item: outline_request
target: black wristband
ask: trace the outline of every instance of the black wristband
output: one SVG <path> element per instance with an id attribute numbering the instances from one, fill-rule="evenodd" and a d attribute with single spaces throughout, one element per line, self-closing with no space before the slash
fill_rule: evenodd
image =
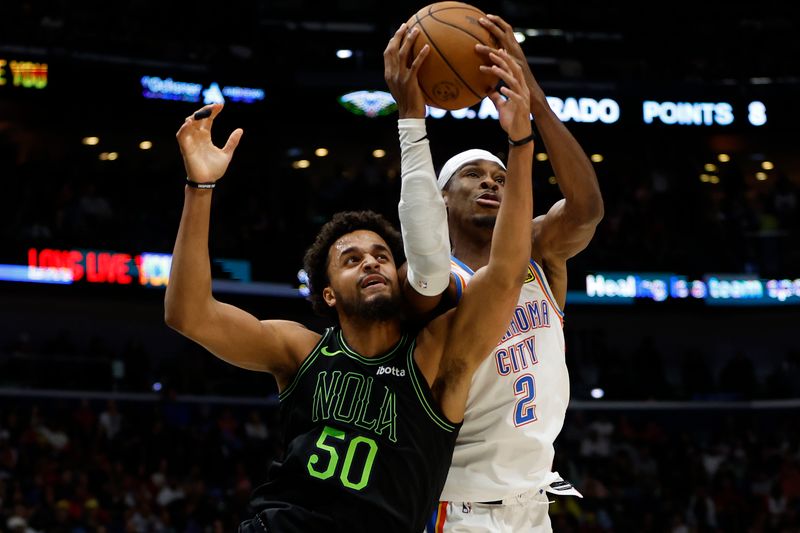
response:
<path id="1" fill-rule="evenodd" d="M 217 182 L 204 182 L 206 183 L 197 182 L 190 180 L 187 176 L 186 181 L 188 186 L 197 189 L 201 189 L 210 190 L 215 188 Z"/>
<path id="2" fill-rule="evenodd" d="M 522 139 L 518 140 L 512 140 L 509 136 L 508 141 L 508 143 L 512 146 L 521 146 L 526 144 L 534 140 L 536 135 L 532 132 L 530 135 Z"/>

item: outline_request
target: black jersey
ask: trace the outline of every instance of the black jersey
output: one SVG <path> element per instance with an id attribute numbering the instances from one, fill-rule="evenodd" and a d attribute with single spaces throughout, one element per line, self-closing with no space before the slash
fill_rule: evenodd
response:
<path id="1" fill-rule="evenodd" d="M 251 504 L 258 514 L 247 529 L 257 531 L 261 528 L 277 533 L 314 531 L 415 532 L 422 532 L 444 486 L 459 426 L 448 421 L 433 400 L 428 385 L 413 358 L 415 340 L 404 334 L 395 347 L 384 355 L 371 358 L 362 357 L 346 344 L 341 328 L 329 328 L 301 366 L 293 380 L 280 395 L 286 452 L 284 461 L 271 469 L 268 482 L 255 490 Z"/>

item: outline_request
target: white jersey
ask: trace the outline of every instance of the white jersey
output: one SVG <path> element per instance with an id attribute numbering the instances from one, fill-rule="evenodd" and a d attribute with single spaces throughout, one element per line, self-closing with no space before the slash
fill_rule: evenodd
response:
<path id="1" fill-rule="evenodd" d="M 508 330 L 492 353 L 481 363 L 472 380 L 463 425 L 458 436 L 448 477 L 440 501 L 481 502 L 501 500 L 550 483 L 555 479 L 551 472 L 555 440 L 562 428 L 569 399 L 569 380 L 565 357 L 565 344 L 563 332 L 563 314 L 557 305 L 541 268 L 531 259 L 526 280 Z M 459 298 L 473 275 L 472 270 L 453 257 L 451 272 L 455 279 Z"/>

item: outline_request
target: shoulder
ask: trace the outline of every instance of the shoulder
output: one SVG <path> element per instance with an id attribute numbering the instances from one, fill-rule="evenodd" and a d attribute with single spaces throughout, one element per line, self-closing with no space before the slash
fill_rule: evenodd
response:
<path id="1" fill-rule="evenodd" d="M 261 320 L 262 326 L 270 332 L 279 335 L 284 339 L 286 343 L 302 345 L 309 342 L 316 343 L 323 335 L 309 329 L 304 325 L 298 322 L 286 320 Z"/>
<path id="2" fill-rule="evenodd" d="M 551 212 L 558 207 L 555 204 L 549 213 L 535 217 L 532 221 L 531 226 L 531 237 L 532 241 L 531 254 L 531 258 L 544 269 L 546 275 L 548 270 L 554 267 L 560 269 L 557 264 L 563 264 L 563 268 L 566 268 L 566 258 L 559 256 L 557 247 L 554 239 L 558 237 L 557 232 L 553 231 L 553 226 L 558 222 L 554 219 L 558 216 Z"/>
<path id="3" fill-rule="evenodd" d="M 260 322 L 265 330 L 265 334 L 275 338 L 280 341 L 280 349 L 284 350 L 286 357 L 282 359 L 287 362 L 285 367 L 272 369 L 277 378 L 280 374 L 287 375 L 292 375 L 319 343 L 327 332 L 326 330 L 321 334 L 309 329 L 301 323 L 285 320 L 264 320 Z"/>
<path id="4" fill-rule="evenodd" d="M 565 199 L 560 199 L 551 206 L 547 213 L 535 217 L 532 221 L 531 229 L 532 243 L 535 250 L 537 248 L 545 250 L 552 247 L 553 239 L 557 237 L 557 231 L 554 231 L 559 224 L 559 218 L 565 203 Z"/>

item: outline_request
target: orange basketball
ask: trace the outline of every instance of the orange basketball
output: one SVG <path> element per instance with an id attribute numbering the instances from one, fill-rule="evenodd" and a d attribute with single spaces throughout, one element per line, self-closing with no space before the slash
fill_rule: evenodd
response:
<path id="1" fill-rule="evenodd" d="M 497 48 L 496 40 L 477 20 L 485 14 L 479 9 L 461 2 L 446 1 L 432 4 L 423 8 L 410 18 L 407 24 L 409 30 L 416 26 L 420 31 L 413 50 L 413 58 L 425 44 L 429 44 L 431 49 L 419 72 L 419 82 L 428 104 L 435 107 L 452 110 L 466 107 L 476 104 L 495 88 L 499 80 L 497 76 L 481 72 L 478 67 L 483 64 L 491 64 L 478 55 L 474 48 L 476 42 Z"/>

